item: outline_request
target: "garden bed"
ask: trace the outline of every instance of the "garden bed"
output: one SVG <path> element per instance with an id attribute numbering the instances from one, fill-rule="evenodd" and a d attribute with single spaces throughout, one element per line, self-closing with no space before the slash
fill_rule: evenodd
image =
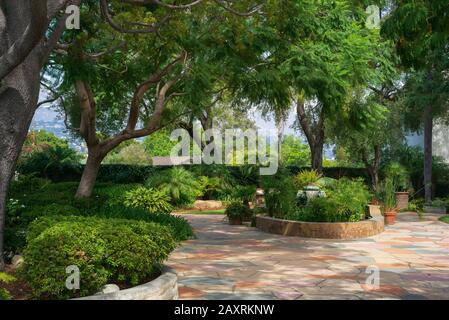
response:
<path id="1" fill-rule="evenodd" d="M 309 238 L 338 239 L 353 239 L 369 237 L 380 233 L 384 231 L 384 222 L 383 217 L 377 217 L 367 220 L 356 222 L 308 222 L 285 220 L 273 218 L 267 216 L 259 215 L 256 219 L 256 227 L 260 230 L 265 232 L 287 236 L 293 236 Z"/>
<path id="2" fill-rule="evenodd" d="M 79 298 L 74 300 L 178 300 L 178 278 L 176 272 L 172 269 L 168 267 L 165 267 L 161 275 L 152 281 L 138 286 L 123 290 L 104 294 L 100 294 Z"/>

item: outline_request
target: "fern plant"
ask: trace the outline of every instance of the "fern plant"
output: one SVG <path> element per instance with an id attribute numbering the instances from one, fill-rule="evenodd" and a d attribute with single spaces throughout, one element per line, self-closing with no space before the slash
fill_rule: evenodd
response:
<path id="1" fill-rule="evenodd" d="M 167 213 L 171 212 L 173 208 L 170 202 L 170 197 L 165 190 L 160 190 L 152 188 L 139 187 L 139 188 L 129 191 L 125 194 L 124 205 L 128 207 L 137 208 L 142 208 L 153 214 L 156 213 Z"/>
<path id="2" fill-rule="evenodd" d="M 321 177 L 321 176 L 317 171 L 313 170 L 302 170 L 302 171 L 298 173 L 295 177 L 295 184 L 297 188 L 302 189 L 307 186 L 310 185 L 316 184 Z"/>
<path id="3" fill-rule="evenodd" d="M 167 170 L 149 177 L 146 182 L 147 187 L 154 188 L 164 189 L 171 198 L 173 204 L 177 206 L 184 205 L 191 205 L 202 193 L 200 184 L 192 173 L 181 167 L 174 167 L 174 168 Z"/>

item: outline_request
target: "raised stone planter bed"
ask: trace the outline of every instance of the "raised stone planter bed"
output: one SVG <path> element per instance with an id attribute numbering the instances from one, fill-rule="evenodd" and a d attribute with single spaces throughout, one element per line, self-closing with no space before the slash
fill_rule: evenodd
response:
<path id="1" fill-rule="evenodd" d="M 425 213 L 440 214 L 447 214 L 447 210 L 446 207 L 440 207 L 428 206 L 424 206 L 423 210 L 424 208 Z"/>
<path id="2" fill-rule="evenodd" d="M 161 275 L 153 281 L 131 288 L 110 293 L 100 294 L 79 298 L 74 300 L 178 300 L 178 278 L 176 273 L 172 268 L 165 267 Z"/>
<path id="3" fill-rule="evenodd" d="M 380 233 L 384 231 L 384 218 L 381 216 L 376 216 L 371 219 L 358 222 L 337 223 L 317 222 L 306 222 L 277 219 L 265 216 L 259 215 L 256 221 L 256 227 L 262 231 L 287 236 L 293 236 L 311 238 L 336 239 L 352 239 L 369 237 Z"/>

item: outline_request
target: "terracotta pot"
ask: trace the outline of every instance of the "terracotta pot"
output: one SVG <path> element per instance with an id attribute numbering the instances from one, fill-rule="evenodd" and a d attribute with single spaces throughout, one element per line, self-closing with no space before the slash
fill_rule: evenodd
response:
<path id="1" fill-rule="evenodd" d="M 385 224 L 387 225 L 391 225 L 395 223 L 396 215 L 396 211 L 392 210 L 386 210 L 384 213 Z"/>
<path id="2" fill-rule="evenodd" d="M 231 218 L 228 218 L 230 226 L 231 225 L 242 225 L 242 218 L 240 217 L 230 217 Z"/>
<path id="3" fill-rule="evenodd" d="M 409 204 L 409 193 L 407 192 L 396 192 L 396 197 L 397 209 L 399 210 L 408 208 Z"/>

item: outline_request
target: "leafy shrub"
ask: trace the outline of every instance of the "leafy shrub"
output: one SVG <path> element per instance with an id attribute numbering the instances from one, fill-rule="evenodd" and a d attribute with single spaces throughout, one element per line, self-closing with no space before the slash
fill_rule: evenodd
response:
<path id="1" fill-rule="evenodd" d="M 226 214 L 228 218 L 242 218 L 247 215 L 251 212 L 249 208 L 242 203 L 240 202 L 232 202 L 226 209 L 225 214 Z"/>
<path id="2" fill-rule="evenodd" d="M 328 197 L 334 199 L 344 210 L 349 215 L 355 215 L 359 214 L 361 219 L 365 216 L 365 209 L 369 202 L 371 198 L 370 192 L 362 179 L 354 179 L 352 180 L 344 178 L 339 180 L 334 184 L 333 188 L 327 189 Z"/>
<path id="3" fill-rule="evenodd" d="M 180 167 L 175 167 L 151 176 L 146 180 L 146 185 L 151 188 L 165 189 L 170 196 L 174 205 L 179 206 L 187 206 L 192 204 L 201 194 L 201 186 L 193 174 L 185 169 Z"/>
<path id="4" fill-rule="evenodd" d="M 94 195 L 105 200 L 105 204 L 107 207 L 123 205 L 125 198 L 125 194 L 128 192 L 141 186 L 142 185 L 136 184 L 116 184 L 106 183 L 95 186 Z"/>
<path id="5" fill-rule="evenodd" d="M 437 207 L 445 207 L 447 210 L 449 207 L 449 199 L 439 198 L 435 198 L 432 202 L 432 206 Z"/>
<path id="6" fill-rule="evenodd" d="M 359 221 L 365 218 L 365 210 L 370 198 L 370 194 L 362 179 L 353 180 L 345 179 L 339 179 L 333 184 L 332 188 L 326 189 L 327 197 L 318 197 L 310 200 L 305 207 L 297 209 L 295 212 L 289 214 L 286 218 L 292 220 L 320 222 L 354 222 Z"/>
<path id="7" fill-rule="evenodd" d="M 160 264 L 167 258 L 169 253 L 175 248 L 176 244 L 168 228 L 155 223 L 118 219 L 106 219 L 79 217 L 59 217 L 52 219 L 46 218 L 47 226 L 43 226 L 41 221 L 37 221 L 32 224 L 28 245 L 24 252 L 25 261 L 21 274 L 29 283 L 35 296 L 43 298 L 67 298 L 92 294 L 107 283 L 125 283 L 134 286 L 158 270 Z M 67 276 L 65 270 L 68 265 L 76 265 L 82 273 L 80 291 L 75 293 L 66 289 L 65 280 Z"/>
<path id="8" fill-rule="evenodd" d="M 211 200 L 217 198 L 217 194 L 222 187 L 221 179 L 217 177 L 200 176 L 198 180 L 198 182 L 200 186 L 201 193 L 201 197 L 205 200 Z"/>
<path id="9" fill-rule="evenodd" d="M 253 185 L 258 185 L 259 183 L 259 169 L 257 166 L 253 165 L 244 165 L 242 166 L 238 166 L 236 170 L 232 170 L 230 171 L 233 178 L 235 184 L 242 185 L 242 186 Z"/>
<path id="10" fill-rule="evenodd" d="M 181 241 L 192 238 L 194 234 L 191 226 L 184 217 L 179 216 L 168 213 L 158 213 L 148 214 L 148 212 L 140 208 L 128 208 L 121 206 L 112 206 L 114 207 L 103 208 L 95 212 L 95 217 L 108 218 L 117 218 L 135 220 L 139 220 L 149 222 L 154 222 L 168 227 L 172 230 L 173 236 L 176 240 Z"/>
<path id="11" fill-rule="evenodd" d="M 8 283 L 13 282 L 16 280 L 15 277 L 12 276 L 3 272 L 0 272 L 0 283 Z M 2 288 L 0 288 L 0 300 L 9 300 L 12 298 L 10 293 L 6 289 Z"/>
<path id="12" fill-rule="evenodd" d="M 42 189 L 51 182 L 48 180 L 37 177 L 35 175 L 31 175 L 19 174 L 17 179 L 12 180 L 10 185 L 9 192 L 10 194 L 35 192 Z"/>
<path id="13" fill-rule="evenodd" d="M 406 167 L 405 167 L 399 163 L 395 162 L 393 162 L 389 164 L 385 171 L 386 178 L 387 177 L 393 180 L 393 183 L 396 188 L 397 191 L 407 191 L 411 188 L 410 175 Z"/>
<path id="14" fill-rule="evenodd" d="M 284 215 L 288 215 L 296 210 L 296 188 L 293 179 L 286 170 L 280 168 L 276 174 L 272 176 L 267 176 L 263 177 L 262 184 L 264 191 L 265 202 L 269 216 L 282 218 Z"/>
<path id="15" fill-rule="evenodd" d="M 47 178 L 51 178 L 51 174 L 62 175 L 66 172 L 75 172 L 80 171 L 80 162 L 82 158 L 76 151 L 70 148 L 68 144 L 64 146 L 56 145 L 41 151 L 35 151 L 28 154 L 18 163 L 19 171 L 26 174 L 41 174 Z"/>
<path id="16" fill-rule="evenodd" d="M 244 186 L 238 185 L 240 186 L 234 186 L 232 194 L 232 199 L 237 200 L 238 200 L 244 205 L 248 207 L 249 207 L 249 202 L 253 202 L 255 197 L 256 190 L 256 186 L 252 185 L 248 185 Z"/>
<path id="17" fill-rule="evenodd" d="M 115 152 L 109 154 L 104 160 L 104 164 L 127 164 L 134 165 L 151 164 L 151 160 L 150 155 L 146 152 L 144 147 L 141 143 L 133 141 L 134 142 L 130 144 L 125 146 L 119 150 Z"/>
<path id="18" fill-rule="evenodd" d="M 124 205 L 128 207 L 137 208 L 142 208 L 146 210 L 150 213 L 155 213 L 159 212 L 163 213 L 167 213 L 172 211 L 172 207 L 169 202 L 170 198 L 165 190 L 160 190 L 151 188 L 139 187 L 139 188 L 129 191 L 125 194 Z"/>
<path id="19" fill-rule="evenodd" d="M 382 188 L 382 200 L 384 205 L 384 209 L 387 210 L 394 210 L 396 207 L 396 189 L 395 180 L 391 178 L 387 177 L 384 182 L 381 188 Z"/>
<path id="20" fill-rule="evenodd" d="M 318 171 L 313 170 L 307 171 L 309 170 L 303 170 L 296 175 L 294 179 L 295 184 L 298 189 L 302 189 L 308 185 L 316 184 L 321 177 L 322 176 L 316 172 Z"/>

